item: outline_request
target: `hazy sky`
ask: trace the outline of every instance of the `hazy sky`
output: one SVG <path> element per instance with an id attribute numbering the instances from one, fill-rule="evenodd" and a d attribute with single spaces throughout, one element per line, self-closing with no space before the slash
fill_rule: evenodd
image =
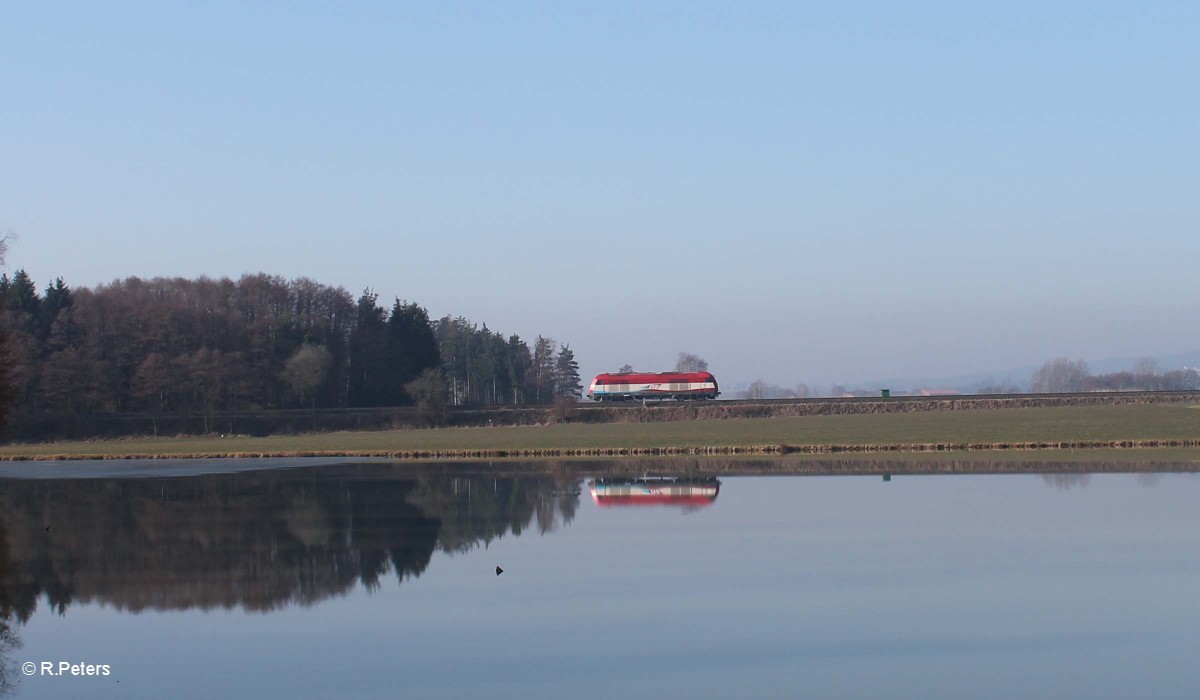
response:
<path id="1" fill-rule="evenodd" d="M 669 369 L 681 349 L 701 354 L 727 386 L 752 380 L 830 383 L 909 374 L 935 376 L 1035 364 L 1057 355 L 1094 359 L 1200 350 L 1200 4 L 1091 2 L 925 3 L 389 3 L 7 3 L 0 12 L 0 225 L 19 234 L 8 268 L 27 268 L 41 286 L 55 275 L 88 286 L 127 276 L 233 276 L 260 270 L 416 300 L 434 315 L 461 314 L 507 333 L 550 335 L 575 347 L 586 375 L 630 363 L 640 369 Z"/>

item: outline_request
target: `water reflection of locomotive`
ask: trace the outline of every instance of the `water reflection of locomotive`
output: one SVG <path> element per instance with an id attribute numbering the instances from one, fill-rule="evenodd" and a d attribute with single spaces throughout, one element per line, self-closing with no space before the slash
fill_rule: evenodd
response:
<path id="1" fill-rule="evenodd" d="M 714 376 L 707 372 L 667 372 L 663 373 L 621 373 L 596 375 L 588 389 L 588 397 L 596 401 L 622 401 L 646 399 L 661 399 L 694 400 L 715 399 L 720 393 Z"/>
<path id="2" fill-rule="evenodd" d="M 597 478 L 590 483 L 592 497 L 595 503 L 601 506 L 628 505 L 674 505 L 690 507 L 707 506 L 715 501 L 719 493 L 720 481 L 715 478 L 646 477 L 634 479 L 616 478 Z"/>

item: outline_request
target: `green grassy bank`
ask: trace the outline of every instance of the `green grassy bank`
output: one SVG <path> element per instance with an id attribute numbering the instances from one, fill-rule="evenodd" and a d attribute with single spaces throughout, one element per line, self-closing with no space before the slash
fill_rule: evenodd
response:
<path id="1" fill-rule="evenodd" d="M 318 453 L 349 454 L 426 452 L 513 452 L 725 447 L 748 446 L 899 446 L 941 443 L 1015 443 L 1113 441 L 1175 441 L 1200 439 L 1200 409 L 1178 404 L 1048 407 L 968 411 L 812 416 L 670 422 L 438 429 L 333 433 L 290 436 L 133 439 L 1 446 L 0 458 L 79 457 L 244 455 Z"/>

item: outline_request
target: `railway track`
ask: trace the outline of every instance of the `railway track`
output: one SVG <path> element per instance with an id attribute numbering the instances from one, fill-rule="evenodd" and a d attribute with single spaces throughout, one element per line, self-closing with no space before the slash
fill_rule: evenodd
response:
<path id="1" fill-rule="evenodd" d="M 576 411 L 608 409 L 639 409 L 643 407 L 682 406 L 754 406 L 862 404 L 894 404 L 939 402 L 964 404 L 1003 401 L 1007 403 L 1063 403 L 1082 400 L 1087 403 L 1103 403 L 1164 402 L 1200 401 L 1200 389 L 1174 391 L 1073 392 L 1055 393 L 987 394 L 967 394 L 936 396 L 847 397 L 762 399 L 722 399 L 699 401 L 656 400 L 616 402 L 602 402 L 583 401 L 573 406 Z M 474 406 L 451 407 L 455 411 L 485 410 L 490 411 L 522 411 L 551 408 L 545 404 L 518 404 L 514 405 Z"/>

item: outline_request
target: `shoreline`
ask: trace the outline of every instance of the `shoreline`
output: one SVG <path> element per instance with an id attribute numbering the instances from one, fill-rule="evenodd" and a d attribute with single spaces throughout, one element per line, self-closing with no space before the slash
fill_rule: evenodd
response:
<path id="1" fill-rule="evenodd" d="M 1137 405 L 999 409 L 994 411 L 957 411 L 628 423 L 561 423 L 556 425 L 354 431 L 267 436 L 227 435 L 153 437 L 15 444 L 0 446 L 0 461 L 118 460 L 187 458 L 220 459 L 323 457 L 419 460 L 737 456 L 776 456 L 798 454 L 925 454 L 991 452 L 1014 454 L 1040 450 L 1059 451 L 1098 449 L 1119 450 L 1200 448 L 1200 412 L 1194 404 Z"/>
<path id="2" fill-rule="evenodd" d="M 1200 439 L 1138 439 L 1134 440 L 1098 440 L 975 442 L 807 444 L 581 448 L 394 450 L 328 450 L 226 451 L 110 453 L 30 453 L 0 455 L 0 462 L 110 461 L 188 459 L 360 458 L 380 458 L 408 461 L 609 457 L 626 458 L 649 457 L 750 456 L 822 455 L 842 454 L 1014 452 L 1073 450 L 1110 450 L 1127 451 L 1200 447 Z"/>

